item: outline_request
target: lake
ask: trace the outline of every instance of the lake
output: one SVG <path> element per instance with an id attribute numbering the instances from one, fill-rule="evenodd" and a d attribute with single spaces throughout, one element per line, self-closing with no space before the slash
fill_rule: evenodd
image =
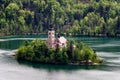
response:
<path id="1" fill-rule="evenodd" d="M 92 47 L 100 57 L 104 59 L 105 61 L 102 65 L 98 66 L 78 66 L 62 65 L 58 65 L 42 64 L 23 62 L 19 62 L 12 56 L 17 48 L 18 48 L 23 44 L 25 40 L 31 40 L 35 39 L 35 38 L 44 40 L 48 38 L 47 37 L 46 35 L 38 35 L 36 36 L 11 36 L 1 37 L 0 40 L 0 80 L 120 80 L 120 38 L 114 38 L 90 37 L 66 37 L 67 39 L 71 39 L 79 41 L 82 41 Z"/>

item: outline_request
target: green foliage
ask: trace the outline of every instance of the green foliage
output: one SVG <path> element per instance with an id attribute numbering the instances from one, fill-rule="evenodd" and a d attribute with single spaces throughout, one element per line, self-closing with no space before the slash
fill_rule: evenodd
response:
<path id="1" fill-rule="evenodd" d="M 47 46 L 45 41 L 39 40 L 35 39 L 37 40 L 33 40 L 32 42 L 26 41 L 25 42 L 24 46 L 21 46 L 18 50 L 16 54 L 16 58 L 19 60 L 25 60 L 33 62 L 49 63 L 56 64 L 67 64 L 72 63 L 87 64 L 85 63 L 89 64 L 89 61 L 93 61 L 91 62 L 95 63 L 93 62 L 97 63 L 101 63 L 104 61 L 100 59 L 99 58 L 95 52 L 94 54 L 94 51 L 88 46 L 81 42 L 79 43 L 74 42 L 76 41 L 70 40 L 69 40 L 67 45 L 69 46 L 65 48 L 56 47 L 56 49 L 49 49 Z"/>
<path id="2" fill-rule="evenodd" d="M 119 29 L 120 23 L 119 25 L 120 5 L 120 1 L 118 0 L 1 0 L 0 3 L 0 35 L 17 35 L 21 34 L 38 33 L 46 33 L 46 32 L 49 28 L 49 27 L 52 23 L 57 32 L 66 33 L 74 35 L 82 35 L 101 36 L 99 35 L 106 36 L 116 36 L 120 34 Z"/>
<path id="3" fill-rule="evenodd" d="M 16 56 L 18 60 L 25 60 L 32 61 L 34 56 L 35 56 L 33 50 L 34 49 L 30 46 L 23 46 L 19 48 L 17 52 Z"/>

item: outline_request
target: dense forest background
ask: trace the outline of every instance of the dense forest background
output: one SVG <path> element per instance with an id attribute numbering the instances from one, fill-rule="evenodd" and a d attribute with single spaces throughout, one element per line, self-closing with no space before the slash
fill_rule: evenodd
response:
<path id="1" fill-rule="evenodd" d="M 53 26 L 57 32 L 63 34 L 82 35 L 101 36 L 120 36 L 120 0 L 0 0 L 0 35 L 18 35 L 25 34 L 42 33 L 46 33 L 50 26 Z"/>

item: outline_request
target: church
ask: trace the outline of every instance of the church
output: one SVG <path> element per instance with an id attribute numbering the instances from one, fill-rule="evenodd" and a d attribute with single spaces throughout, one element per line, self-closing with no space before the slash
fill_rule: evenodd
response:
<path id="1" fill-rule="evenodd" d="M 54 47 L 58 46 L 62 48 L 67 46 L 67 39 L 66 38 L 62 36 L 57 36 L 59 37 L 55 38 L 55 30 L 52 28 L 50 28 L 48 32 L 48 39 L 46 41 L 48 48 L 56 48 Z"/>

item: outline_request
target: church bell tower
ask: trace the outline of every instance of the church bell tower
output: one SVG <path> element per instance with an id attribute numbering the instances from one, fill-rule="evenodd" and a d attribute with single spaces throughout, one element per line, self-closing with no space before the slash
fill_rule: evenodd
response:
<path id="1" fill-rule="evenodd" d="M 47 46 L 50 48 L 54 48 L 55 46 L 55 33 L 54 28 L 50 28 L 48 32 L 48 33 Z"/>

